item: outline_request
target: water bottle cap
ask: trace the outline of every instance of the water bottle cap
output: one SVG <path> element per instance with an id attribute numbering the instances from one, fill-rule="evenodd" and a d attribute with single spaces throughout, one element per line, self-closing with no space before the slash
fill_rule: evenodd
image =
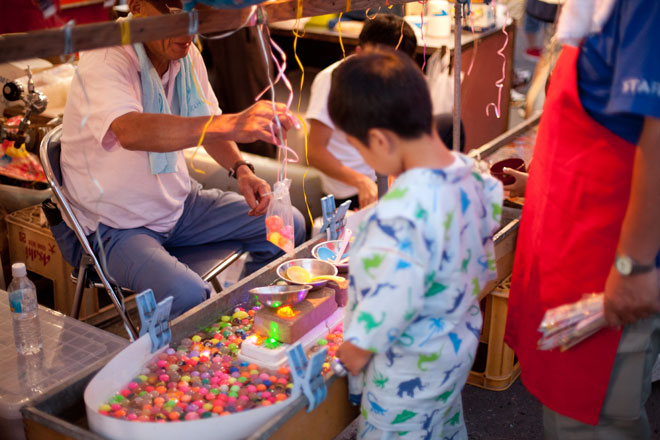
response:
<path id="1" fill-rule="evenodd" d="M 12 264 L 12 276 L 13 278 L 20 277 L 25 277 L 27 274 L 27 272 L 25 264 L 21 262 L 17 263 Z"/>

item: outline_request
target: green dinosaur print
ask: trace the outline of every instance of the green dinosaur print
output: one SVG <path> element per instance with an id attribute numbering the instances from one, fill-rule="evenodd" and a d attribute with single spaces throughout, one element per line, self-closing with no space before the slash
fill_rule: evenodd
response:
<path id="1" fill-rule="evenodd" d="M 392 424 L 395 424 L 402 423 L 409 420 L 413 418 L 417 415 L 417 413 L 407 410 L 403 410 L 402 412 L 398 414 L 392 422 Z"/>
<path id="2" fill-rule="evenodd" d="M 455 390 L 456 386 L 456 384 L 454 384 L 453 388 L 444 392 L 434 399 L 437 401 L 442 400 L 446 405 L 448 398 L 452 395 Z"/>
<path id="3" fill-rule="evenodd" d="M 373 382 L 376 387 L 383 389 L 388 381 L 389 381 L 389 378 L 384 375 L 376 370 L 374 370 L 374 375 Z"/>
<path id="4" fill-rule="evenodd" d="M 418 204 L 417 206 L 416 213 L 415 215 L 417 219 L 421 219 L 425 221 L 426 221 L 428 217 L 428 213 L 422 206 Z"/>
<path id="5" fill-rule="evenodd" d="M 475 179 L 482 183 L 483 183 L 483 179 L 479 173 L 475 172 L 472 173 L 472 174 Z"/>
<path id="6" fill-rule="evenodd" d="M 447 286 L 443 284 L 435 282 L 433 282 L 429 289 L 426 292 L 424 296 L 429 297 L 434 296 L 446 290 Z"/>
<path id="7" fill-rule="evenodd" d="M 362 261 L 364 270 L 369 276 L 373 278 L 369 270 L 373 268 L 377 268 L 381 265 L 384 260 L 385 256 L 384 254 L 375 254 L 370 258 L 363 258 Z"/>
<path id="8" fill-rule="evenodd" d="M 425 281 L 425 286 L 429 285 L 434 281 L 436 273 L 437 272 L 433 271 L 426 276 Z"/>
<path id="9" fill-rule="evenodd" d="M 365 407 L 361 407 L 361 413 L 362 417 L 366 420 L 368 419 L 368 412 L 366 408 Z"/>
<path id="10" fill-rule="evenodd" d="M 403 436 L 407 435 L 410 432 L 408 431 L 399 431 L 401 432 L 397 432 L 397 435 L 402 437 Z"/>
<path id="11" fill-rule="evenodd" d="M 430 362 L 433 362 L 440 358 L 440 356 L 438 353 L 434 353 L 430 355 L 420 354 L 418 358 L 417 366 L 420 371 L 428 371 L 428 369 L 424 368 L 423 369 L 423 364 Z"/>
<path id="12" fill-rule="evenodd" d="M 371 346 L 366 350 L 374 354 L 378 354 L 378 349 L 375 347 Z"/>
<path id="13" fill-rule="evenodd" d="M 404 187 L 406 188 L 395 188 L 391 190 L 384 196 L 383 195 L 383 200 L 393 200 L 400 199 L 404 198 L 406 194 L 408 191 L 408 187 Z"/>
<path id="14" fill-rule="evenodd" d="M 451 418 L 444 422 L 445 425 L 448 424 L 452 426 L 457 425 L 460 421 L 460 411 L 457 411 Z"/>
<path id="15" fill-rule="evenodd" d="M 472 293 L 474 296 L 478 296 L 481 291 L 481 289 L 478 277 L 474 277 L 472 280 L 473 288 Z"/>
<path id="16" fill-rule="evenodd" d="M 497 203 L 491 203 L 492 207 L 492 216 L 494 221 L 499 222 L 501 217 L 502 211 L 502 205 Z"/>
<path id="17" fill-rule="evenodd" d="M 412 292 L 410 288 L 409 287 L 408 294 L 408 307 L 403 318 L 407 321 L 411 320 L 414 316 L 415 314 L 415 310 L 412 306 Z"/>
<path id="18" fill-rule="evenodd" d="M 445 232 L 445 236 L 447 236 L 453 219 L 454 213 L 454 211 L 452 211 L 448 213 L 445 221 L 443 224 Z"/>
<path id="19" fill-rule="evenodd" d="M 357 319 L 357 323 L 364 323 L 366 332 L 369 333 L 373 329 L 378 327 L 384 322 L 385 318 L 385 312 L 382 312 L 381 321 L 376 321 L 371 313 L 365 312 L 361 312 Z"/>
<path id="20" fill-rule="evenodd" d="M 467 271 L 468 266 L 471 259 L 472 254 L 471 253 L 471 249 L 468 248 L 467 254 L 468 252 L 468 254 L 466 258 L 462 260 L 462 263 L 461 272 L 466 273 Z"/>

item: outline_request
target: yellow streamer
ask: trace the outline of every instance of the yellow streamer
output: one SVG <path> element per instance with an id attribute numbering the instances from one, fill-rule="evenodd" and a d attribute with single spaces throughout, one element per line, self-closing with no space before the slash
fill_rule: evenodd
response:
<path id="1" fill-rule="evenodd" d="M 305 187 L 305 179 L 309 170 L 308 149 L 308 144 L 307 127 L 305 122 L 303 118 L 298 114 L 298 118 L 302 124 L 304 132 L 304 145 L 306 164 L 307 167 L 303 176 L 303 181 L 302 183 L 304 199 L 306 205 L 307 211 L 310 221 L 313 227 L 314 221 L 308 202 Z"/>
<path id="2" fill-rule="evenodd" d="M 293 30 L 294 38 L 293 47 L 295 60 L 300 68 L 301 72 L 301 76 L 299 92 L 299 98 L 297 108 L 297 112 L 300 113 L 301 101 L 305 74 L 304 67 L 297 53 L 297 42 L 299 37 L 303 37 L 299 34 L 300 30 L 300 19 L 302 16 L 302 0 L 298 0 L 298 5 L 296 22 Z"/>
<path id="3" fill-rule="evenodd" d="M 343 12 L 339 14 L 338 23 L 338 27 L 339 41 L 343 56 L 344 60 L 346 58 L 345 49 L 343 43 L 341 31 L 341 20 L 343 13 Z"/>
<path id="4" fill-rule="evenodd" d="M 202 174 L 206 174 L 204 170 L 195 167 L 194 162 L 195 157 L 200 147 L 201 147 L 207 130 L 214 118 L 214 104 L 207 100 L 202 92 L 197 80 L 195 72 L 194 63 L 192 66 L 192 76 L 197 92 L 201 98 L 203 102 L 205 102 L 209 108 L 211 113 L 209 118 L 204 126 L 198 142 L 194 151 L 191 157 L 191 161 L 190 165 L 193 170 L 198 173 Z"/>
<path id="5" fill-rule="evenodd" d="M 119 22 L 120 28 L 121 45 L 126 45 L 131 44 L 130 25 L 130 20 L 123 20 Z"/>

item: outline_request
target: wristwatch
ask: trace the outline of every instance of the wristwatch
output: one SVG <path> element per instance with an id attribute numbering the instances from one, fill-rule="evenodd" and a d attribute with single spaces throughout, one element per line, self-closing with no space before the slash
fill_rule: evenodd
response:
<path id="1" fill-rule="evenodd" d="M 244 165 L 248 167 L 254 174 L 255 170 L 255 169 L 252 163 L 246 160 L 238 160 L 232 167 L 229 171 L 228 176 L 237 179 L 237 172 L 240 167 Z"/>
<path id="2" fill-rule="evenodd" d="M 616 255 L 614 266 L 621 276 L 627 277 L 628 276 L 649 272 L 656 267 L 653 265 L 644 265 L 639 263 L 634 260 L 629 256 L 624 254 Z"/>

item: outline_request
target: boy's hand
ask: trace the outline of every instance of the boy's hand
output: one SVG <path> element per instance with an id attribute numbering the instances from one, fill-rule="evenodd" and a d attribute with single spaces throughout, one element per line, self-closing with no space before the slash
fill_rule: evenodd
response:
<path id="1" fill-rule="evenodd" d="M 378 189 L 377 184 L 368 177 L 367 176 L 363 176 L 358 183 L 357 188 L 358 192 L 359 208 L 362 209 L 374 202 L 378 201 Z M 358 207 L 350 207 L 354 209 Z"/>
<path id="2" fill-rule="evenodd" d="M 526 185 L 528 176 L 528 173 L 524 172 L 517 171 L 510 168 L 505 167 L 501 170 L 505 174 L 511 176 L 515 178 L 515 182 L 509 185 L 505 185 L 503 189 L 509 191 L 510 196 L 515 197 L 523 197 L 525 194 Z"/>
<path id="3" fill-rule="evenodd" d="M 337 352 L 337 356 L 346 368 L 353 376 L 357 376 L 362 371 L 373 355 L 372 352 L 362 349 L 348 341 L 342 343 Z"/>

